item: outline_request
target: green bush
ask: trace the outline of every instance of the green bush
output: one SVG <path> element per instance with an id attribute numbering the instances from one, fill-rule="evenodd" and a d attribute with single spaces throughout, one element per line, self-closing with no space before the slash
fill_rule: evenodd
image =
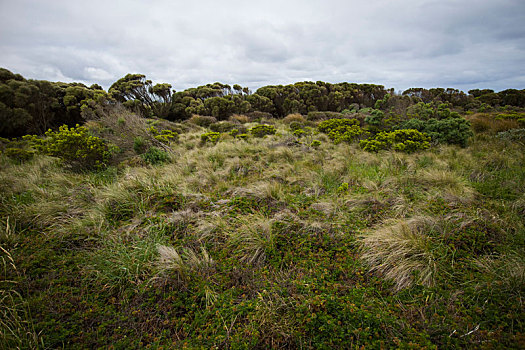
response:
<path id="1" fill-rule="evenodd" d="M 473 134 L 470 128 L 470 123 L 466 119 L 459 117 L 448 117 L 450 118 L 440 119 L 440 120 L 433 118 L 427 120 L 415 119 L 411 119 L 401 124 L 397 129 L 414 129 L 427 134 L 431 137 L 432 141 L 439 143 L 456 144 L 462 147 L 466 147 L 468 140 Z"/>
<path id="2" fill-rule="evenodd" d="M 201 141 L 204 143 L 216 143 L 218 142 L 220 137 L 220 133 L 218 132 L 208 132 L 201 135 Z"/>
<path id="3" fill-rule="evenodd" d="M 360 141 L 360 145 L 365 151 L 374 152 L 381 150 L 391 149 L 407 153 L 411 153 L 420 150 L 426 149 L 430 147 L 430 137 L 426 134 L 413 129 L 404 129 L 402 130 L 397 130 L 390 132 L 379 132 L 374 138 Z"/>
<path id="4" fill-rule="evenodd" d="M 327 134 L 330 139 L 335 143 L 346 142 L 350 143 L 358 136 L 362 134 L 363 130 L 360 128 L 358 120 L 354 119 L 330 119 L 322 122 L 318 125 L 318 129 L 322 132 Z"/>
<path id="5" fill-rule="evenodd" d="M 320 147 L 321 143 L 321 141 L 317 140 L 313 140 L 310 145 L 311 147 L 316 148 Z"/>
<path id="6" fill-rule="evenodd" d="M 306 133 L 306 131 L 302 129 L 297 129 L 293 131 L 293 135 L 299 138 L 305 135 Z"/>
<path id="7" fill-rule="evenodd" d="M 35 153 L 36 152 L 20 148 L 15 148 L 9 147 L 4 150 L 3 153 L 10 159 L 20 163 L 27 161 L 33 158 L 33 157 Z"/>
<path id="8" fill-rule="evenodd" d="M 215 117 L 209 116 L 194 115 L 187 121 L 190 123 L 203 127 L 208 127 L 212 124 L 217 122 L 217 120 Z"/>
<path id="9" fill-rule="evenodd" d="M 276 133 L 276 128 L 272 125 L 265 124 L 261 124 L 255 126 L 250 129 L 250 132 L 253 136 L 258 137 L 263 137 L 267 135 L 272 135 Z"/>
<path id="10" fill-rule="evenodd" d="M 312 111 L 313 112 L 309 112 L 307 116 L 307 120 L 312 121 L 326 120 L 329 119 L 340 118 L 344 115 L 341 113 L 326 111 L 322 112 Z"/>
<path id="11" fill-rule="evenodd" d="M 296 121 L 292 121 L 289 125 L 290 129 L 293 131 L 304 128 L 304 123 Z"/>
<path id="12" fill-rule="evenodd" d="M 133 148 L 136 153 L 138 154 L 142 154 L 146 151 L 147 147 L 147 142 L 143 137 L 139 136 L 134 138 Z"/>
<path id="13" fill-rule="evenodd" d="M 222 121 L 220 122 L 211 124 L 209 127 L 212 131 L 216 132 L 225 133 L 230 131 L 238 127 L 238 124 L 233 123 L 228 121 Z"/>
<path id="14" fill-rule="evenodd" d="M 74 168 L 83 169 L 102 168 L 106 166 L 111 155 L 107 145 L 102 139 L 89 134 L 87 128 L 78 125 L 70 128 L 66 125 L 61 126 L 58 131 L 48 130 L 45 134 L 45 138 L 40 138 L 35 135 L 25 135 L 24 139 L 30 141 L 35 149 L 45 154 L 60 158 L 63 163 Z"/>
<path id="15" fill-rule="evenodd" d="M 169 142 L 178 140 L 178 133 L 168 129 L 157 130 L 154 126 L 150 126 L 148 130 L 154 137 L 157 140 L 165 144 L 169 143 Z"/>
<path id="16" fill-rule="evenodd" d="M 156 147 L 151 147 L 146 151 L 148 152 L 143 153 L 141 156 L 144 161 L 149 164 L 154 165 L 160 164 L 168 162 L 170 158 L 168 153 Z"/>
<path id="17" fill-rule="evenodd" d="M 525 142 L 525 129 L 511 129 L 511 130 L 500 132 L 496 135 L 499 139 L 513 142 Z"/>

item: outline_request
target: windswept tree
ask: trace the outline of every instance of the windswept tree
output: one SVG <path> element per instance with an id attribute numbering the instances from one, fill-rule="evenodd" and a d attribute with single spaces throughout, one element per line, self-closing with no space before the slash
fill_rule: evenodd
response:
<path id="1" fill-rule="evenodd" d="M 141 74 L 127 74 L 126 76 L 118 80 L 110 87 L 109 92 L 113 98 L 122 103 L 126 106 L 132 108 L 137 108 L 146 116 L 154 115 L 163 118 L 168 118 L 171 109 L 172 99 L 172 92 L 170 84 L 165 83 L 153 85 L 151 80 L 147 80 L 145 75 Z"/>

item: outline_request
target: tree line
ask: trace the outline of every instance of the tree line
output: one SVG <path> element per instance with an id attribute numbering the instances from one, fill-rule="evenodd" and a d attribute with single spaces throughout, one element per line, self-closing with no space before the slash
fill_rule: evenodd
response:
<path id="1" fill-rule="evenodd" d="M 147 117 L 156 117 L 174 121 L 186 120 L 194 114 L 207 115 L 223 120 L 234 114 L 262 113 L 279 119 L 293 113 L 305 114 L 324 111 L 339 112 L 355 111 L 364 108 L 374 108 L 396 114 L 406 115 L 423 104 L 445 104 L 451 108 L 463 110 L 480 110 L 502 106 L 525 107 L 525 90 L 508 89 L 498 92 L 488 89 L 474 89 L 467 93 L 453 88 L 411 88 L 399 94 L 381 85 L 371 84 L 312 82 L 298 82 L 293 84 L 264 86 L 254 92 L 237 84 L 232 86 L 218 82 L 176 92 L 169 83 L 154 84 L 142 74 L 128 74 L 111 85 L 107 92 L 98 84 L 87 86 L 81 83 L 67 83 L 28 79 L 0 67 L 0 137 L 16 137 L 27 134 L 42 134 L 47 130 L 64 124 L 73 125 L 84 121 L 96 112 L 97 107 L 120 104 Z"/>

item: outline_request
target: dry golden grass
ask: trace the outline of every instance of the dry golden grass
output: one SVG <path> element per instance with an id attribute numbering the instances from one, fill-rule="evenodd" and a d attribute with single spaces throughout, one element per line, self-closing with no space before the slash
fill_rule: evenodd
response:
<path id="1" fill-rule="evenodd" d="M 481 272 L 488 276 L 488 281 L 480 284 L 480 288 L 501 288 L 516 293 L 521 294 L 525 292 L 525 260 L 522 253 L 521 255 L 517 252 L 511 252 L 499 257 L 491 256 L 486 256 L 476 259 L 475 258 L 475 263 Z"/>
<path id="2" fill-rule="evenodd" d="M 292 122 L 306 123 L 306 118 L 302 115 L 298 113 L 292 113 L 294 114 L 289 114 L 284 118 L 283 118 L 282 122 L 286 124 L 290 124 Z"/>
<path id="3" fill-rule="evenodd" d="M 251 265 L 259 265 L 265 262 L 266 256 L 266 250 L 274 248 L 274 236 L 271 227 L 271 220 L 259 214 L 254 214 L 252 215 L 246 215 L 237 220 L 237 226 L 233 231 L 229 232 L 229 236 L 230 244 L 235 250 L 238 255 L 240 260 Z"/>
<path id="4" fill-rule="evenodd" d="M 440 230 L 439 225 L 434 218 L 421 216 L 410 219 L 390 221 L 383 226 L 373 231 L 359 236 L 359 240 L 362 247 L 362 259 L 368 263 L 372 271 L 376 271 L 380 273 L 387 279 L 395 282 L 395 290 L 406 288 L 416 283 L 420 283 L 426 286 L 431 286 L 438 271 L 438 263 L 432 249 L 432 241 L 428 235 L 429 231 Z"/>
<path id="5" fill-rule="evenodd" d="M 186 279 L 189 272 L 196 271 L 207 271 L 214 267 L 214 262 L 205 248 L 201 245 L 199 253 L 190 248 L 182 248 L 178 250 L 172 247 L 162 245 L 158 245 L 157 248 L 159 255 L 159 257 L 156 263 L 156 267 L 161 274 L 172 273 L 176 273 L 179 278 Z"/>
<path id="6" fill-rule="evenodd" d="M 517 120 L 511 119 L 496 119 L 495 115 L 482 113 L 477 113 L 466 117 L 466 119 L 470 121 L 472 129 L 477 133 L 485 132 L 494 133 L 519 128 L 520 126 Z"/>
<path id="7" fill-rule="evenodd" d="M 229 117 L 229 120 L 233 122 L 237 122 L 243 124 L 251 122 L 250 118 L 249 117 L 245 115 L 233 114 L 233 115 Z"/>
<path id="8" fill-rule="evenodd" d="M 207 127 L 212 124 L 217 122 L 217 119 L 211 116 L 203 116 L 195 114 L 194 113 L 191 118 L 187 120 L 188 123 L 203 127 Z"/>

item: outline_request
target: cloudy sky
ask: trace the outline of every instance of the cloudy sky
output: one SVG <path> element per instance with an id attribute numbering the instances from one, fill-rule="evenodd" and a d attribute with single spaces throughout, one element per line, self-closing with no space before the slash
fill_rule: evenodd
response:
<path id="1" fill-rule="evenodd" d="M 107 88 L 116 80 L 128 73 L 142 73 L 155 82 L 169 82 L 178 90 L 217 81 L 230 84 L 237 83 L 254 89 L 269 84 L 284 84 L 307 80 L 312 81 L 374 83 L 401 90 L 411 87 L 454 87 L 466 91 L 472 88 L 491 88 L 499 91 L 508 88 L 525 89 L 525 0 L 365 0 L 290 0 L 241 1 L 117 0 L 0 0 L 0 66 L 29 78 L 71 82 L 98 83 Z"/>

